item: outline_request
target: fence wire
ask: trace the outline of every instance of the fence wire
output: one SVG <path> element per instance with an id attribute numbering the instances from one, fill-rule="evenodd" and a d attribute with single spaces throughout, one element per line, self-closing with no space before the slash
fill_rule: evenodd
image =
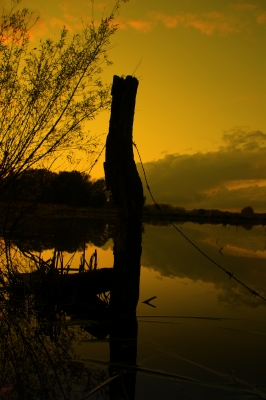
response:
<path id="1" fill-rule="evenodd" d="M 215 261 L 202 250 L 193 242 L 170 220 L 169 222 L 179 234 L 181 234 L 184 238 L 187 241 L 199 252 L 207 259 L 217 267 L 220 269 L 229 276 L 229 279 L 232 279 L 237 282 L 243 287 L 249 291 L 254 297 L 258 297 L 266 302 L 266 298 L 264 297 L 258 292 L 252 289 L 236 277 L 234 276 L 233 272 L 230 272 L 227 270 L 225 268 Z M 165 214 L 159 204 L 155 199 L 152 193 L 149 185 L 148 182 L 146 174 L 139 151 L 137 145 L 133 141 L 133 144 L 137 152 L 143 172 L 146 185 L 148 191 L 151 197 L 153 202 L 159 211 L 165 216 Z"/>

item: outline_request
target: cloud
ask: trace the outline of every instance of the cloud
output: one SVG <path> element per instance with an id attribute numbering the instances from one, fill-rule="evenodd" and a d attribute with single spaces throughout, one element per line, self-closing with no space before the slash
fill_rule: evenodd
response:
<path id="1" fill-rule="evenodd" d="M 244 3 L 240 4 L 232 4 L 231 7 L 232 8 L 238 11 L 243 11 L 243 10 L 245 11 L 254 10 L 258 8 L 258 6 L 254 4 Z"/>
<path id="2" fill-rule="evenodd" d="M 40 19 L 39 19 L 29 32 L 31 42 L 34 42 L 45 36 L 49 35 L 49 30 L 47 22 Z"/>
<path id="3" fill-rule="evenodd" d="M 253 150 L 260 150 L 258 149 L 265 150 L 266 148 L 266 134 L 259 131 L 253 131 L 249 132 L 238 129 L 233 129 L 231 132 L 223 134 L 223 140 L 226 144 L 225 149 L 229 150 L 230 149 Z M 220 149 L 222 150 L 225 148 L 221 145 Z"/>
<path id="4" fill-rule="evenodd" d="M 50 23 L 51 27 L 58 27 L 62 29 L 64 25 L 66 27 L 69 32 L 73 32 L 73 30 L 72 26 L 66 23 L 67 22 L 59 18 L 53 17 L 52 19 L 51 17 Z"/>
<path id="5" fill-rule="evenodd" d="M 183 13 L 171 15 L 161 12 L 154 11 L 149 14 L 156 22 L 160 22 L 164 24 L 168 28 L 174 28 L 178 26 L 182 26 L 188 28 L 192 27 L 198 30 L 202 33 L 208 35 L 212 35 L 218 33 L 224 35 L 231 33 L 238 32 L 241 30 L 242 24 L 239 19 L 232 15 L 231 14 L 215 11 L 207 13 L 198 14 L 192 13 Z"/>
<path id="6" fill-rule="evenodd" d="M 76 2 L 65 0 L 57 5 L 60 10 L 61 20 L 58 21 L 62 23 L 72 32 L 76 30 L 82 30 L 87 23 L 89 26 L 93 18 L 95 26 L 99 26 L 101 19 L 106 17 L 110 10 L 108 12 L 108 2 L 96 2 L 90 5 L 88 1 L 82 0 Z"/>
<path id="7" fill-rule="evenodd" d="M 265 24 L 266 22 L 266 12 L 264 12 L 262 13 L 257 16 L 257 20 L 258 24 Z"/>
<path id="8" fill-rule="evenodd" d="M 38 41 L 44 36 L 49 35 L 49 28 L 47 22 L 41 19 L 36 20 L 33 16 L 31 21 L 32 25 L 29 31 L 28 32 L 29 36 L 29 40 L 31 43 L 34 42 Z M 4 36 L 0 39 L 5 43 L 10 44 L 12 40 L 12 36 Z M 22 39 L 18 39 L 18 43 L 22 43 Z"/>
<path id="9" fill-rule="evenodd" d="M 154 11 L 155 12 L 151 12 L 150 15 L 156 22 L 161 22 L 168 28 L 174 28 L 179 25 L 184 25 L 185 23 L 186 18 L 185 15 L 178 14 L 172 15 L 167 14 L 162 12 L 158 12 Z"/>
<path id="10" fill-rule="evenodd" d="M 193 28 L 205 35 L 211 35 L 218 34 L 223 36 L 230 34 L 237 33 L 248 30 L 247 29 L 256 18 L 257 9 L 257 5 L 248 3 L 244 4 L 234 4 L 226 11 L 221 12 L 216 10 L 204 13 L 183 12 L 171 14 L 156 10 L 149 12 L 146 19 L 127 21 L 125 25 L 146 33 L 154 29 L 160 24 L 169 29 L 173 29 L 177 27 L 189 28 Z M 261 24 L 265 23 L 266 19 L 265 13 L 264 12 L 257 16 L 257 22 Z M 238 11 L 248 11 L 244 15 Z"/>
<path id="11" fill-rule="evenodd" d="M 128 25 L 136 30 L 140 31 L 144 33 L 150 32 L 153 28 L 153 24 L 151 21 L 139 20 L 130 20 L 126 22 L 126 25 Z"/>
<path id="12" fill-rule="evenodd" d="M 212 208 L 218 209 L 240 211 L 244 206 L 251 205 L 255 210 L 255 212 L 265 212 L 266 210 L 265 204 L 266 194 L 266 186 L 253 185 L 237 189 L 229 189 L 225 187 L 220 188 L 206 193 L 202 203 L 203 208 L 213 209 Z M 193 203 L 193 208 L 198 208 L 197 204 Z M 243 180 L 243 184 L 245 184 L 245 180 Z"/>
<path id="13" fill-rule="evenodd" d="M 186 154 L 168 154 L 160 160 L 145 163 L 144 166 L 151 191 L 158 202 L 174 204 L 188 209 L 199 208 L 214 208 L 240 211 L 244 206 L 251 205 L 257 213 L 266 211 L 266 134 L 259 131 L 247 131 L 236 129 L 223 135 L 224 146 L 220 147 L 216 152 L 198 153 L 190 155 Z M 150 197 L 145 187 L 145 194 L 148 203 Z M 139 167 L 140 174 L 143 180 L 143 173 Z"/>

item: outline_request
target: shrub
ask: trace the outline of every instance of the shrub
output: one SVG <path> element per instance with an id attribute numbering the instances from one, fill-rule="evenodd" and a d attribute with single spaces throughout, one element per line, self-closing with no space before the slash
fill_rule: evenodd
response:
<path id="1" fill-rule="evenodd" d="M 245 217 L 252 217 L 254 215 L 254 211 L 252 207 L 251 206 L 248 206 L 244 207 L 241 211 L 241 215 Z"/>

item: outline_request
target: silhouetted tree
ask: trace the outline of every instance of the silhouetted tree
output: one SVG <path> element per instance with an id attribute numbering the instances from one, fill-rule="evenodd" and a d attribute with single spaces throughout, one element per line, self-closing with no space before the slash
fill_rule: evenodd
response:
<path id="1" fill-rule="evenodd" d="M 82 196 L 85 191 L 86 177 L 82 176 L 82 174 L 77 171 L 70 171 L 72 172 L 64 171 L 60 171 L 54 180 L 53 185 L 53 197 L 55 202 L 60 204 L 64 204 L 75 205 L 79 199 L 82 201 Z"/>
<path id="2" fill-rule="evenodd" d="M 198 209 L 198 214 L 201 216 L 205 216 L 206 214 L 206 210 L 204 209 Z"/>
<path id="3" fill-rule="evenodd" d="M 252 207 L 251 206 L 248 206 L 244 207 L 241 211 L 241 215 L 245 217 L 252 217 L 254 215 L 254 211 Z"/>
<path id="4" fill-rule="evenodd" d="M 4 196 L 2 194 L 2 200 L 7 201 L 10 199 L 16 199 L 16 203 L 45 203 L 62 204 L 74 206 L 91 207 L 103 207 L 110 203 L 110 193 L 107 191 L 104 178 L 92 182 L 88 174 L 77 171 L 61 171 L 57 173 L 44 169 L 29 169 L 22 172 L 17 179 L 12 182 Z"/>
<path id="5" fill-rule="evenodd" d="M 91 189 L 91 193 L 89 202 L 88 206 L 89 205 L 93 207 L 102 207 L 106 205 L 107 201 L 107 191 L 104 179 L 100 179 L 92 183 Z"/>
<path id="6" fill-rule="evenodd" d="M 54 157 L 55 152 L 63 153 L 69 157 L 78 149 L 90 153 L 97 140 L 84 134 L 83 129 L 83 123 L 87 120 L 92 120 L 100 111 L 109 107 L 110 102 L 109 87 L 103 84 L 100 75 L 102 71 L 100 65 L 104 62 L 109 63 L 107 53 L 110 37 L 117 29 L 118 25 L 113 22 L 121 3 L 128 0 L 116 0 L 112 12 L 97 25 L 93 21 L 69 40 L 67 28 L 62 29 L 60 38 L 57 42 L 52 39 L 41 40 L 39 46 L 30 52 L 29 45 L 29 30 L 38 18 L 31 24 L 32 14 L 26 9 L 16 11 L 16 7 L 20 0 L 11 0 L 12 4 L 11 11 L 0 18 L 0 127 L 0 182 L 2 188 L 7 186 L 24 171 L 43 161 Z"/>

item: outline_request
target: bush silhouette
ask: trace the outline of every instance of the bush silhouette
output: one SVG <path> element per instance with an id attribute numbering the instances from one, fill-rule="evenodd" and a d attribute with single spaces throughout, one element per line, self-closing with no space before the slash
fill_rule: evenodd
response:
<path id="1" fill-rule="evenodd" d="M 245 217 L 252 217 L 254 215 L 254 211 L 252 207 L 251 206 L 248 206 L 244 207 L 241 211 L 241 215 Z"/>

